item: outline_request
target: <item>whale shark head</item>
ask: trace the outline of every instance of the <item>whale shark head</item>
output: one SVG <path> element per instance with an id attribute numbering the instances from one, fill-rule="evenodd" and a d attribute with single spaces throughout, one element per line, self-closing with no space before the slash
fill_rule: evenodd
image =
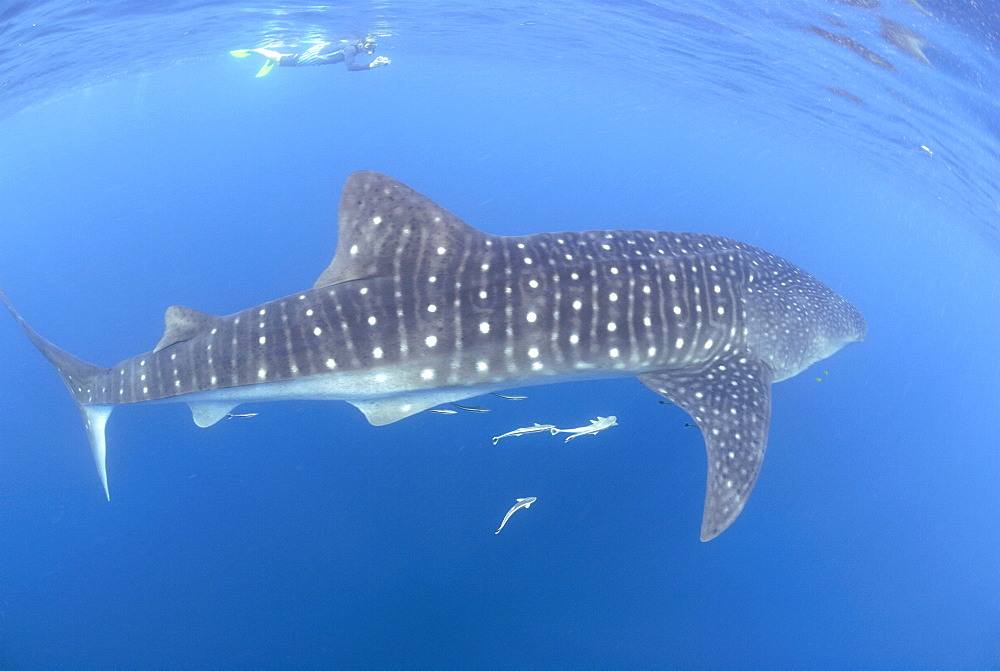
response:
<path id="1" fill-rule="evenodd" d="M 847 344 L 864 340 L 867 330 L 866 322 L 860 311 L 851 303 L 796 266 L 778 257 L 770 256 L 768 264 L 754 263 L 745 288 L 744 304 L 747 315 L 747 344 L 749 349 L 770 365 L 775 382 L 794 376 L 812 364 L 830 356 Z"/>

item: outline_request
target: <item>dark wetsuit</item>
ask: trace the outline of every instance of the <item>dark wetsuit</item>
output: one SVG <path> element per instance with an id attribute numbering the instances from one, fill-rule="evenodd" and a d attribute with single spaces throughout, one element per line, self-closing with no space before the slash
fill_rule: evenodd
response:
<path id="1" fill-rule="evenodd" d="M 278 62 L 278 66 L 293 66 L 324 65 L 344 62 L 348 70 L 355 71 L 366 70 L 370 68 L 369 64 L 363 64 L 355 63 L 355 56 L 362 51 L 356 44 L 332 43 L 334 44 L 318 44 L 301 53 L 291 54 L 282 56 Z"/>

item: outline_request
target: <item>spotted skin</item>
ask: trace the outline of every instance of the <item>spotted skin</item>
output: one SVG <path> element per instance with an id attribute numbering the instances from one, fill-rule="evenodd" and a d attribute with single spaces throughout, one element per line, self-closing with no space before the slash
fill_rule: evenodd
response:
<path id="1" fill-rule="evenodd" d="M 42 339 L 18 316 L 2 291 L 0 297 L 35 343 L 57 368 L 84 414 L 105 488 L 103 425 L 114 406 L 141 402 L 188 401 L 199 426 L 212 425 L 241 402 L 289 399 L 345 399 L 361 409 L 373 425 L 393 422 L 436 405 L 506 388 L 573 380 L 633 376 L 692 415 L 703 432 L 710 462 L 702 538 L 708 541 L 726 528 L 741 511 L 760 470 L 770 415 L 770 385 L 864 337 L 866 323 L 856 308 L 796 266 L 756 247 L 718 236 L 650 231 L 588 231 L 505 237 L 480 232 L 403 184 L 375 172 L 358 172 L 347 179 L 340 204 L 338 246 L 332 262 L 310 289 L 222 317 L 174 305 L 166 311 L 164 336 L 153 350 L 104 369 L 80 361 Z"/>

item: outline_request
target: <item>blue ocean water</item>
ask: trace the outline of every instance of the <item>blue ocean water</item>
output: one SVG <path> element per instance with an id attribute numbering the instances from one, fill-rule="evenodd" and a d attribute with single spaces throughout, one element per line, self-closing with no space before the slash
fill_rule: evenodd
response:
<path id="1" fill-rule="evenodd" d="M 750 502 L 733 527 L 708 544 L 698 540 L 705 476 L 704 443 L 686 415 L 631 379 L 528 388 L 526 400 L 474 399 L 491 413 L 429 414 L 375 428 L 345 402 L 241 405 L 260 416 L 199 430 L 182 404 L 116 410 L 108 428 L 111 501 L 105 501 L 78 415 L 57 376 L 9 318 L 0 326 L 0 668 L 996 668 L 1000 666 L 999 367 L 1000 241 L 998 62 L 1000 19 L 993 5 L 883 0 L 784 2 L 540 2 L 498 8 L 479 2 L 361 2 L 340 6 L 233 2 L 89 3 L 48 0 L 0 5 L 0 282 L 23 314 L 45 337 L 88 361 L 107 365 L 149 349 L 161 338 L 163 309 L 175 303 L 222 315 L 309 287 L 333 256 L 339 187 L 354 170 L 378 170 L 404 181 L 480 229 L 499 234 L 614 228 L 685 230 L 727 235 L 777 253 L 808 270 L 857 305 L 869 321 L 869 339 L 776 386 L 768 456 Z M 341 67 L 281 68 L 255 79 L 260 58 L 233 59 L 228 50 L 351 38 L 375 33 L 391 66 L 357 74 Z M 611 413 L 620 426 L 567 443 L 529 436 L 492 446 L 490 437 L 534 421 L 574 426 Z M 493 534 L 515 497 L 539 498 Z"/>

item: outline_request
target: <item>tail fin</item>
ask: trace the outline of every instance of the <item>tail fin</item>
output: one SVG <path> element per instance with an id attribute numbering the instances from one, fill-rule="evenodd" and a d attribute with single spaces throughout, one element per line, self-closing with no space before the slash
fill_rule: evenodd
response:
<path id="1" fill-rule="evenodd" d="M 0 287 L 0 300 L 13 316 L 31 341 L 56 369 L 79 407 L 87 429 L 96 465 L 106 494 L 109 498 L 106 469 L 106 447 L 104 429 L 114 405 L 95 405 L 88 403 L 96 381 L 107 373 L 107 369 L 86 362 L 57 347 L 39 335 L 20 315 L 10 302 L 5 292 Z"/>

